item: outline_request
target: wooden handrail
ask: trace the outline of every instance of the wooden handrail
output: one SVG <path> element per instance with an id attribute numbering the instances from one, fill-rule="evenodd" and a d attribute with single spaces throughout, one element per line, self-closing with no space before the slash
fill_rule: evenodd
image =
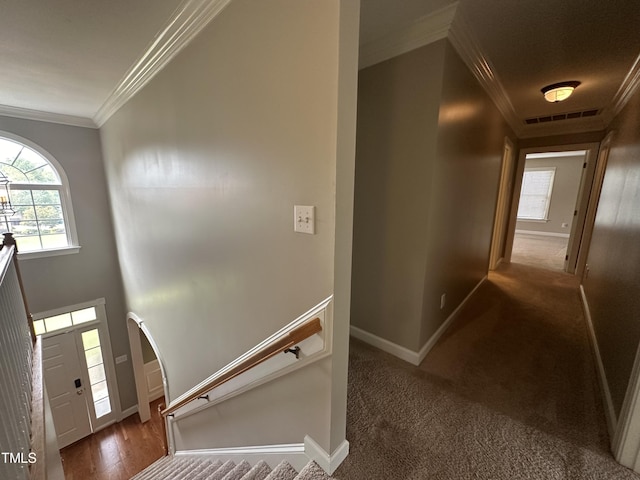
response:
<path id="1" fill-rule="evenodd" d="M 232 368 L 212 378 L 208 382 L 188 396 L 165 409 L 160 413 L 165 417 L 172 414 L 180 408 L 204 395 L 208 392 L 267 360 L 268 359 L 294 346 L 298 343 L 313 335 L 322 331 L 321 323 L 319 317 L 314 319 L 294 329 L 281 338 L 263 348 Z"/>
<path id="2" fill-rule="evenodd" d="M 166 404 L 162 402 L 157 405 L 158 413 L 161 418 L 160 418 L 162 430 L 162 441 L 163 451 L 165 456 L 169 454 L 169 451 L 167 439 L 167 432 L 166 417 L 162 416 L 162 412 L 165 408 Z"/>

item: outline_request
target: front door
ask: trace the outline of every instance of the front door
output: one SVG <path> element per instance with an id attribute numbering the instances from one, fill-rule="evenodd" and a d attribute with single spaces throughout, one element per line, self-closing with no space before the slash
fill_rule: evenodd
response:
<path id="1" fill-rule="evenodd" d="M 43 367 L 46 386 L 58 439 L 60 449 L 92 433 L 85 383 L 77 348 L 75 332 L 70 331 L 43 338 Z"/>

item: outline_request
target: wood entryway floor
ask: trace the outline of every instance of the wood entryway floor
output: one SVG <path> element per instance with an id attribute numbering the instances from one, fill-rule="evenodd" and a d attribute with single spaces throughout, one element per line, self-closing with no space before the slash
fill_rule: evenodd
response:
<path id="1" fill-rule="evenodd" d="M 131 415 L 122 421 L 97 432 L 61 450 L 64 470 L 66 480 L 127 480 L 163 456 L 162 435 L 162 426 L 160 417 L 157 410 L 157 405 L 165 400 L 161 398 L 151 403 L 151 420 L 145 423 L 141 423 L 137 414 Z"/>

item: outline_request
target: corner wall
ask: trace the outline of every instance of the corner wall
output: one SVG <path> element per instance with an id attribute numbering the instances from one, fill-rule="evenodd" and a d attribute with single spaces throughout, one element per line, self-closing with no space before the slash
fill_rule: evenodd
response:
<path id="1" fill-rule="evenodd" d="M 616 415 L 620 414 L 637 350 L 640 343 L 640 324 L 638 317 L 640 304 L 640 229 L 640 91 L 636 91 L 633 97 L 608 128 L 613 134 L 610 151 L 587 262 L 588 270 L 582 280 Z"/>
<path id="2" fill-rule="evenodd" d="M 410 351 L 407 356 L 417 357 L 417 353 L 487 273 L 500 170 L 505 137 L 516 138 L 489 97 L 469 71 L 447 39 L 441 40 L 360 71 L 358 108 L 352 301 L 352 326 Z M 446 293 L 446 307 L 440 310 L 440 298 Z"/>
<path id="3" fill-rule="evenodd" d="M 452 313 L 487 274 L 505 138 L 509 137 L 514 145 L 516 138 L 493 102 L 471 73 L 451 44 L 447 41 L 443 75 L 443 87 L 439 107 L 437 146 L 428 210 L 429 220 L 429 233 L 420 336 L 420 346 L 424 345 Z M 445 308 L 440 308 L 442 294 L 446 295 Z"/>
<path id="4" fill-rule="evenodd" d="M 356 154 L 352 296 L 352 325 L 401 346 L 416 351 L 421 347 L 418 333 L 422 314 L 423 286 L 427 258 L 428 228 L 428 208 L 431 191 L 436 145 L 439 103 L 442 88 L 443 66 L 446 42 L 442 40 L 364 69 L 359 72 Z"/>
<path id="5" fill-rule="evenodd" d="M 340 78 L 339 57 L 354 39 L 340 37 L 341 23 L 357 37 L 357 1 L 346 14 L 341 1 L 277 0 L 269 1 L 234 0 L 161 72 L 105 124 L 101 130 L 128 306 L 144 321 L 163 355 L 172 400 L 336 291 L 334 332 L 345 332 L 349 321 L 337 304 L 348 305 L 348 278 L 338 280 L 334 265 L 338 247 L 350 264 L 350 255 L 336 230 L 336 207 L 350 208 L 336 190 L 336 172 L 354 161 L 339 145 L 339 93 L 354 96 L 355 78 Z M 340 412 L 333 381 L 336 376 L 345 381 L 347 365 L 328 358 L 179 422 L 176 435 L 178 449 L 209 448 L 301 442 L 306 433 L 330 453 L 336 440 L 331 429 L 347 411 Z M 293 205 L 316 206 L 316 235 L 293 233 Z M 346 359 L 346 341 L 334 341 L 334 355 Z"/>
<path id="6" fill-rule="evenodd" d="M 33 314 L 105 297 L 109 332 L 114 357 L 125 355 L 130 358 L 123 288 L 118 263 L 99 135 L 96 129 L 78 127 L 0 116 L 0 130 L 12 133 L 32 141 L 54 156 L 64 169 L 68 179 L 79 242 L 81 249 L 79 253 L 75 254 L 21 260 L 20 265 L 30 309 Z M 125 410 L 137 404 L 135 385 L 131 363 L 127 362 L 115 365 L 122 409 Z"/>

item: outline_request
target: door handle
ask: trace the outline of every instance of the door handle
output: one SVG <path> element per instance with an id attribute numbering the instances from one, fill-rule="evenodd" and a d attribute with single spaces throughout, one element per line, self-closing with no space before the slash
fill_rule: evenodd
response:
<path id="1" fill-rule="evenodd" d="M 75 389 L 76 388 L 81 388 L 82 384 L 80 378 L 78 378 L 74 380 Z"/>

